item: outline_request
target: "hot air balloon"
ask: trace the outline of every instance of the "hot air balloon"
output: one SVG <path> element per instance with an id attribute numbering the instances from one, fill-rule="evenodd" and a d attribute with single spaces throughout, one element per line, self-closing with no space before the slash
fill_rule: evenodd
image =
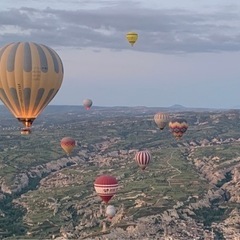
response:
<path id="1" fill-rule="evenodd" d="M 116 210 L 114 206 L 112 205 L 108 205 L 106 209 L 106 213 L 107 217 L 111 220 L 115 215 L 116 214 Z"/>
<path id="2" fill-rule="evenodd" d="M 161 130 L 163 130 L 168 123 L 169 121 L 169 115 L 167 113 L 163 113 L 159 112 L 154 115 L 154 120 L 157 125 L 160 129 Z"/>
<path id="3" fill-rule="evenodd" d="M 110 200 L 114 195 L 117 192 L 118 188 L 118 182 L 115 177 L 108 175 L 102 175 L 98 177 L 97 177 L 94 183 L 94 186 L 95 190 L 97 193 L 105 203 L 108 203 Z"/>
<path id="4" fill-rule="evenodd" d="M 138 151 L 135 156 L 135 160 L 138 165 L 139 165 L 142 170 L 144 170 L 147 166 L 149 163 L 151 159 L 151 155 L 149 151 L 145 150 L 146 151 Z"/>
<path id="5" fill-rule="evenodd" d="M 138 38 L 138 34 L 135 32 L 128 32 L 126 35 L 126 37 L 128 41 L 131 45 L 132 47 L 134 45 Z"/>
<path id="6" fill-rule="evenodd" d="M 0 49 L 0 98 L 3 103 L 18 120 L 23 123 L 26 129 L 30 127 L 34 121 L 42 111 L 54 97 L 57 93 L 61 86 L 63 78 L 63 67 L 61 59 L 55 51 L 44 45 L 31 42 L 17 42 L 15 43 L 11 43 L 5 46 Z"/>
<path id="7" fill-rule="evenodd" d="M 169 126 L 170 130 L 175 138 L 178 140 L 180 139 L 187 130 L 188 129 L 188 125 L 186 120 L 181 118 L 177 118 L 179 119 L 174 119 L 169 122 Z"/>
<path id="8" fill-rule="evenodd" d="M 93 103 L 91 99 L 84 99 L 83 101 L 83 105 L 87 111 L 88 110 L 91 108 L 91 107 Z"/>
<path id="9" fill-rule="evenodd" d="M 60 141 L 61 146 L 63 149 L 67 154 L 68 155 L 70 154 L 76 145 L 76 141 L 73 138 L 69 137 L 64 137 L 63 139 L 62 137 L 61 143 Z"/>

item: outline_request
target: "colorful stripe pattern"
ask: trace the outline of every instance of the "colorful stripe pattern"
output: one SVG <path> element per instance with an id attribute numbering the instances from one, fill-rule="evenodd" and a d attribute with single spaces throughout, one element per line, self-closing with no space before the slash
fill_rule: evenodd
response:
<path id="1" fill-rule="evenodd" d="M 182 137 L 185 132 L 187 131 L 188 127 L 187 121 L 184 119 L 174 119 L 169 122 L 169 126 L 170 130 L 175 138 L 178 140 Z"/>
<path id="2" fill-rule="evenodd" d="M 168 123 L 169 121 L 169 115 L 166 113 L 159 112 L 154 115 L 154 120 L 156 124 L 160 129 L 161 130 L 163 130 Z"/>
<path id="3" fill-rule="evenodd" d="M 139 165 L 142 170 L 144 170 L 147 166 L 151 160 L 151 155 L 149 151 L 140 151 L 136 153 L 135 158 L 136 163 Z"/>
<path id="4" fill-rule="evenodd" d="M 11 111 L 13 115 L 21 121 L 23 119 L 32 119 L 32 122 L 55 96 L 61 86 L 63 78 L 63 65 L 61 60 L 55 51 L 44 45 L 38 44 L 31 42 L 18 42 L 16 43 L 12 43 L 5 46 L 0 49 L 0 98 L 7 108 Z"/>

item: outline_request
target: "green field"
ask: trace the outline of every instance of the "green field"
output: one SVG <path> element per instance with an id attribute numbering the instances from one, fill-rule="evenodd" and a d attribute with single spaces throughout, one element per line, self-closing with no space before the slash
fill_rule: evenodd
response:
<path id="1" fill-rule="evenodd" d="M 0 179 L 8 184 L 11 188 L 16 181 L 16 176 L 20 173 L 27 173 L 32 169 L 67 157 L 60 145 L 60 140 L 67 135 L 73 137 L 78 143 L 70 157 L 81 157 L 81 151 L 88 157 L 74 166 L 69 166 L 59 171 L 44 175 L 44 180 L 40 184 L 39 179 L 30 179 L 30 185 L 17 194 L 10 197 L 9 202 L 16 201 L 22 204 L 27 210 L 21 211 L 13 220 L 17 227 L 17 223 L 21 225 L 21 233 L 14 228 L 7 228 L 6 238 L 11 239 L 18 239 L 22 235 L 26 239 L 41 239 L 50 237 L 54 235 L 58 236 L 61 227 L 71 226 L 76 227 L 80 225 L 83 218 L 90 220 L 92 212 L 100 212 L 101 199 L 96 195 L 93 185 L 95 178 L 101 174 L 111 174 L 119 179 L 119 192 L 109 201 L 117 208 L 124 206 L 125 217 L 131 217 L 135 220 L 141 217 L 157 214 L 171 208 L 179 201 L 186 202 L 190 196 L 202 196 L 209 188 L 208 182 L 200 178 L 192 163 L 188 161 L 184 153 L 189 147 L 183 144 L 192 141 L 197 143 L 205 138 L 209 140 L 215 137 L 225 139 L 230 136 L 234 138 L 240 137 L 237 131 L 239 124 L 238 118 L 231 120 L 227 124 L 220 121 L 216 124 L 212 124 L 209 112 L 199 113 L 188 112 L 184 113 L 190 125 L 189 130 L 180 141 L 176 141 L 167 129 L 160 131 L 156 126 L 152 119 L 155 110 L 144 114 L 129 111 L 128 113 L 96 110 L 89 113 L 73 111 L 66 119 L 66 113 L 61 112 L 53 114 L 46 112 L 34 126 L 32 135 L 26 136 L 21 136 L 18 131 L 4 130 L 0 140 Z M 227 161 L 238 157 L 240 150 L 237 142 L 216 146 L 197 147 L 194 153 L 194 157 L 199 158 L 215 156 L 220 156 L 220 160 L 215 167 L 220 168 L 233 163 Z M 128 150 L 147 149 L 152 153 L 152 160 L 146 170 L 142 171 L 135 162 L 133 153 L 111 157 L 108 155 L 115 151 Z M 95 227 L 82 229 L 88 234 L 101 234 L 101 227 L 98 223 Z M 201 128 L 194 123 L 198 117 L 202 121 L 209 121 L 208 125 Z M 2 223 L 1 229 L 6 230 L 10 215 Z M 2 205 L 0 210 L 6 213 L 13 209 L 12 205 L 8 210 L 6 205 Z M 100 164 L 100 159 L 109 159 L 108 164 Z M 102 215 L 99 215 L 98 222 L 106 218 Z M 91 213 L 86 215 L 83 209 Z M 44 121 L 48 117 L 48 122 Z"/>

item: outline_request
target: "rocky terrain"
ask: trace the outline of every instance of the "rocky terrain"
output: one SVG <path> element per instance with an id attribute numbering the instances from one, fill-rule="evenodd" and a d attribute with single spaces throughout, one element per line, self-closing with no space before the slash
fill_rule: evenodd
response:
<path id="1" fill-rule="evenodd" d="M 233 121 L 239 121 L 239 112 L 221 113 L 217 112 L 209 114 L 191 113 L 187 115 L 190 120 L 189 136 L 185 137 L 180 141 L 175 142 L 165 133 L 159 137 L 159 133 L 149 121 L 149 115 L 132 119 L 125 116 L 121 124 L 134 128 L 136 123 L 144 125 L 147 131 L 143 129 L 136 137 L 129 133 L 122 130 L 117 133 L 115 121 L 108 120 L 99 122 L 99 130 L 94 125 L 95 131 L 103 131 L 101 128 L 111 129 L 111 133 L 100 134 L 100 137 L 92 142 L 78 143 L 82 146 L 69 157 L 62 157 L 32 166 L 16 173 L 10 182 L 6 177 L 0 177 L 1 187 L 1 199 L 5 200 L 9 196 L 13 196 L 13 205 L 23 207 L 26 211 L 22 220 L 25 227 L 24 239 L 37 239 L 41 238 L 62 239 L 170 239 L 178 240 L 195 239 L 237 239 L 240 234 L 239 202 L 240 158 L 239 152 L 240 136 L 235 130 Z M 104 205 L 93 189 L 93 182 L 96 176 L 106 172 L 115 175 L 120 183 L 119 192 L 111 201 L 118 211 L 111 221 L 106 218 Z M 153 156 L 152 165 L 143 173 L 139 171 L 133 160 L 135 152 L 141 148 L 144 141 Z M 1 209 L 0 220 L 4 218 L 6 212 Z M 223 129 L 223 120 L 230 123 Z M 133 146 L 132 139 L 139 141 Z M 3 169 L 8 163 L 1 162 Z M 5 239 L 16 239 L 11 236 Z M 32 188 L 32 182 L 37 182 Z M 164 141 L 162 136 L 167 136 Z M 3 236 L 8 234 L 3 231 Z M 51 125 L 49 129 L 55 129 Z M 71 125 L 74 132 L 75 127 Z"/>

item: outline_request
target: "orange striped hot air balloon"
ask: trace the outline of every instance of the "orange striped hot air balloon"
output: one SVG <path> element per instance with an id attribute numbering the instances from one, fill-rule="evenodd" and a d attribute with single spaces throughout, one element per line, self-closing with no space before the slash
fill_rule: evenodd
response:
<path id="1" fill-rule="evenodd" d="M 135 156 L 135 160 L 136 162 L 143 171 L 147 166 L 151 160 L 151 155 L 149 151 L 145 150 L 146 151 L 138 151 Z"/>
<path id="2" fill-rule="evenodd" d="M 63 149 L 67 154 L 68 155 L 70 154 L 76 145 L 76 141 L 73 138 L 69 137 L 65 137 L 61 140 L 60 144 Z"/>
<path id="3" fill-rule="evenodd" d="M 188 128 L 188 124 L 186 120 L 181 118 L 177 118 L 179 119 L 174 119 L 169 122 L 169 126 L 170 130 L 175 138 L 178 140 L 181 139 L 181 138 L 185 132 L 186 132 Z"/>
<path id="4" fill-rule="evenodd" d="M 61 86 L 63 78 L 63 65 L 61 59 L 55 51 L 44 45 L 31 42 L 18 42 L 14 43 L 11 43 L 5 46 L 0 49 L 0 98 L 3 103 L 18 120 L 24 124 L 25 128 L 24 133 L 30 133 L 30 128 L 33 122 L 53 98 L 57 93 Z"/>
<path id="5" fill-rule="evenodd" d="M 159 112 L 154 115 L 154 120 L 156 124 L 160 129 L 161 130 L 163 130 L 165 127 L 169 122 L 169 115 L 166 113 Z"/>
<path id="6" fill-rule="evenodd" d="M 108 175 L 102 175 L 98 177 L 97 177 L 94 183 L 94 186 L 95 190 L 97 193 L 105 203 L 108 203 L 110 200 L 116 193 L 118 189 L 118 182 L 115 177 Z"/>

